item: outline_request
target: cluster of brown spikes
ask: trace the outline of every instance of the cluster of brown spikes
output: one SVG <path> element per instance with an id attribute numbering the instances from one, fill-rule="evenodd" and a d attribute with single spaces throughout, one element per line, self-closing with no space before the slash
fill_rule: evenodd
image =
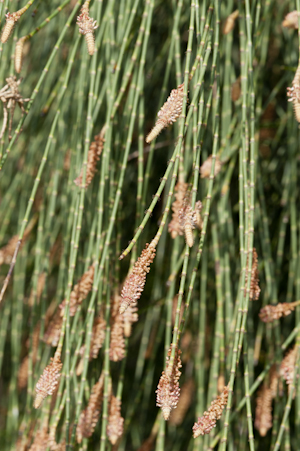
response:
<path id="1" fill-rule="evenodd" d="M 223 411 L 227 404 L 228 398 L 229 385 L 224 387 L 223 392 L 213 401 L 212 401 L 210 406 L 198 420 L 193 427 L 193 437 L 196 438 L 201 435 L 209 434 L 216 425 L 217 420 L 221 418 Z"/>
<path id="2" fill-rule="evenodd" d="M 179 383 L 179 379 L 181 374 L 180 370 L 181 366 L 181 361 L 180 356 L 181 352 L 176 345 L 174 359 L 172 364 L 171 360 L 172 346 L 171 344 L 166 361 L 166 369 L 162 372 L 156 392 L 157 396 L 156 401 L 156 405 L 161 408 L 163 416 L 166 421 L 170 418 L 171 411 L 176 408 L 179 400 L 180 390 Z"/>
<path id="3" fill-rule="evenodd" d="M 157 114 L 158 118 L 153 128 L 146 138 L 146 142 L 149 143 L 158 136 L 158 135 L 163 129 L 176 122 L 180 115 L 182 111 L 183 98 L 184 84 L 180 84 L 177 88 L 172 90 L 170 95 L 167 100 L 161 108 Z"/>
<path id="4" fill-rule="evenodd" d="M 94 140 L 91 144 L 88 152 L 87 163 L 86 174 L 85 185 L 82 185 L 83 179 L 83 174 L 84 170 L 81 168 L 80 174 L 74 181 L 75 184 L 80 187 L 87 188 L 92 181 L 96 172 L 96 168 L 98 160 L 99 161 L 101 154 L 103 150 L 105 139 L 104 139 L 106 127 L 104 126 L 98 135 L 94 136 Z"/>
<path id="5" fill-rule="evenodd" d="M 129 273 L 124 283 L 121 293 L 121 298 L 122 298 L 119 311 L 122 315 L 131 304 L 136 304 L 140 297 L 144 289 L 146 277 L 150 270 L 150 265 L 153 261 L 155 257 L 157 241 L 156 239 L 153 239 L 150 244 L 147 243 L 145 248 L 140 256 Z"/>

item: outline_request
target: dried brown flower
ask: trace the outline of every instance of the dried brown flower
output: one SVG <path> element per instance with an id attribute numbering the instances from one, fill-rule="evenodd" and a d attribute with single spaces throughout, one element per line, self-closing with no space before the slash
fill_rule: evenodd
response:
<path id="1" fill-rule="evenodd" d="M 97 383 L 93 386 L 89 400 L 88 405 L 85 410 L 81 413 L 77 427 L 76 432 L 77 442 L 81 443 L 83 437 L 87 438 L 91 436 L 93 433 L 97 423 L 100 415 L 103 398 L 104 380 L 104 374 L 102 373 Z"/>
<path id="2" fill-rule="evenodd" d="M 178 403 L 177 408 L 171 412 L 170 419 L 170 423 L 176 425 L 180 425 L 183 421 L 186 415 L 186 413 L 192 401 L 194 392 L 195 385 L 193 379 L 189 379 L 182 387 L 181 389 L 180 396 Z"/>
<path id="3" fill-rule="evenodd" d="M 184 84 L 180 84 L 177 88 L 172 90 L 170 95 L 167 100 L 157 114 L 158 118 L 153 129 L 151 131 L 146 138 L 146 142 L 149 143 L 158 136 L 158 135 L 163 129 L 176 122 L 180 115 L 182 111 L 183 98 Z"/>
<path id="4" fill-rule="evenodd" d="M 121 415 L 121 401 L 113 395 L 111 396 L 109 414 L 107 428 L 107 435 L 112 445 L 116 444 L 118 439 L 123 435 L 123 429 L 124 419 Z"/>
<path id="5" fill-rule="evenodd" d="M 83 168 L 81 168 L 80 175 L 73 181 L 77 186 L 82 187 L 80 186 L 87 188 L 93 179 L 96 172 L 96 167 L 97 163 L 100 158 L 104 145 L 105 139 L 104 139 L 106 127 L 104 126 L 99 134 L 94 137 L 94 140 L 91 144 L 88 153 L 87 162 L 86 175 L 85 186 L 82 185 L 83 179 Z"/>
<path id="6" fill-rule="evenodd" d="M 235 22 L 239 15 L 239 11 L 237 10 L 236 10 L 227 17 L 223 27 L 223 34 L 229 34 L 233 29 L 235 25 Z"/>
<path id="7" fill-rule="evenodd" d="M 299 15 L 296 9 L 293 11 L 288 13 L 282 23 L 282 26 L 287 28 L 298 29 L 298 19 Z"/>
<path id="8" fill-rule="evenodd" d="M 289 102 L 293 102 L 293 105 L 295 117 L 298 122 L 300 122 L 300 64 L 297 69 L 292 83 L 292 88 L 288 87 L 287 90 L 287 94 L 288 100 Z"/>
<path id="9" fill-rule="evenodd" d="M 120 302 L 121 298 L 116 294 L 113 299 L 112 313 L 111 320 L 110 348 L 109 352 L 110 360 L 114 361 L 118 361 L 122 360 L 125 356 L 125 347 L 124 332 L 123 315 L 119 313 L 120 306 Z"/>
<path id="10" fill-rule="evenodd" d="M 180 222 L 179 215 L 180 211 L 183 207 L 185 198 L 187 194 L 188 184 L 184 182 L 183 176 L 180 175 L 177 183 L 175 187 L 175 200 L 172 205 L 172 219 L 168 225 L 168 229 L 173 239 L 177 236 L 183 234 L 182 228 Z"/>
<path id="11" fill-rule="evenodd" d="M 61 375 L 60 372 L 62 368 L 62 364 L 59 356 L 54 356 L 54 358 L 51 358 L 51 363 L 45 368 L 36 385 L 36 395 L 34 403 L 34 406 L 36 409 L 39 408 L 43 400 L 48 396 L 52 396 L 58 386 L 59 380 Z"/>
<path id="12" fill-rule="evenodd" d="M 89 17 L 89 6 L 90 0 L 87 0 L 84 4 L 81 9 L 81 13 L 77 18 L 77 24 L 79 27 L 79 32 L 85 36 L 88 51 L 89 55 L 93 55 L 95 50 L 94 30 L 98 28 L 97 23 L 93 18 Z"/>
<path id="13" fill-rule="evenodd" d="M 212 160 L 213 156 L 211 154 L 203 163 L 201 167 L 200 168 L 200 172 L 201 178 L 209 178 L 211 173 L 212 164 Z M 218 175 L 221 169 L 222 165 L 222 164 L 218 156 L 216 154 L 215 158 L 214 175 L 214 177 Z"/>
<path id="14" fill-rule="evenodd" d="M 288 385 L 292 384 L 294 377 L 294 371 L 296 362 L 297 352 L 297 347 L 296 345 L 291 349 L 289 350 L 283 359 L 280 366 L 280 374 L 286 382 L 287 386 Z"/>
<path id="15" fill-rule="evenodd" d="M 299 300 L 298 302 L 288 303 L 279 303 L 276 305 L 267 305 L 260 310 L 259 316 L 262 322 L 269 323 L 282 317 L 283 316 L 287 316 L 300 304 Z"/>
<path id="16" fill-rule="evenodd" d="M 179 400 L 180 390 L 179 384 L 179 380 L 181 373 L 179 369 L 181 368 L 181 361 L 180 356 L 181 352 L 176 346 L 174 360 L 172 365 L 171 358 L 172 345 L 171 344 L 166 361 L 166 369 L 162 372 L 156 392 L 157 396 L 156 401 L 156 405 L 162 409 L 162 413 L 165 420 L 169 420 L 172 409 L 176 409 Z"/>
<path id="17" fill-rule="evenodd" d="M 83 275 L 75 286 L 70 295 L 70 304 L 69 302 L 70 310 L 70 316 L 73 317 L 76 312 L 78 307 L 87 296 L 91 290 L 93 285 L 95 267 L 93 263 L 89 268 Z M 61 310 L 60 315 L 63 317 L 66 304 L 66 299 L 59 306 Z"/>
<path id="18" fill-rule="evenodd" d="M 258 260 L 257 253 L 255 248 L 253 248 L 252 265 L 251 275 L 250 290 L 249 299 L 252 300 L 258 300 L 260 293 L 259 281 L 258 266 Z M 247 256 L 247 261 L 245 279 L 245 289 L 244 294 L 246 297 L 246 289 L 248 281 L 248 258 Z"/>
<path id="19" fill-rule="evenodd" d="M 257 396 L 256 401 L 255 423 L 254 424 L 255 428 L 259 431 L 259 433 L 262 437 L 266 436 L 267 432 L 272 426 L 272 389 L 267 387 L 265 384 L 260 389 Z"/>
<path id="20" fill-rule="evenodd" d="M 216 426 L 216 421 L 220 419 L 223 411 L 227 404 L 228 399 L 228 395 L 229 385 L 226 385 L 222 393 L 213 401 L 212 401 L 210 406 L 207 411 L 204 412 L 203 416 L 198 418 L 198 421 L 194 424 L 193 429 L 193 437 L 196 438 L 201 435 L 208 434 L 210 433 L 212 429 Z"/>
<path id="21" fill-rule="evenodd" d="M 147 274 L 150 270 L 150 265 L 153 261 L 155 257 L 157 241 L 155 239 L 149 244 L 147 243 L 145 248 L 126 278 L 124 285 L 121 292 L 121 297 L 122 299 L 119 311 L 122 315 L 131 303 L 135 304 L 139 299 L 144 289 Z"/>

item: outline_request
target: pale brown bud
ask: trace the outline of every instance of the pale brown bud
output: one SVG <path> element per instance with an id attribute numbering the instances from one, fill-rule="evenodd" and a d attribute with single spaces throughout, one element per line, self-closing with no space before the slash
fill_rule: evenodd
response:
<path id="1" fill-rule="evenodd" d="M 35 396 L 34 406 L 36 409 L 39 408 L 43 400 L 48 396 L 52 396 L 58 386 L 59 380 L 61 375 L 60 372 L 62 368 L 62 364 L 59 357 L 55 357 L 50 359 L 51 363 L 45 368 L 36 385 L 36 398 Z"/>
<path id="2" fill-rule="evenodd" d="M 235 22 L 239 15 L 239 11 L 237 10 L 236 10 L 228 16 L 224 24 L 223 29 L 223 34 L 229 34 L 233 29 L 235 25 Z"/>
<path id="3" fill-rule="evenodd" d="M 299 300 L 298 302 L 288 303 L 279 303 L 276 305 L 267 305 L 260 310 L 259 316 L 262 322 L 269 323 L 282 317 L 288 316 L 295 309 L 298 304 L 299 306 Z"/>
<path id="4" fill-rule="evenodd" d="M 177 88 L 172 90 L 170 95 L 167 100 L 157 114 L 158 118 L 153 129 L 151 131 L 146 138 L 146 142 L 149 143 L 158 136 L 158 135 L 163 129 L 176 122 L 180 115 L 182 111 L 183 97 L 184 84 L 180 84 Z"/>
<path id="5" fill-rule="evenodd" d="M 241 94 L 241 77 L 239 77 L 232 83 L 231 90 L 231 98 L 233 102 L 235 102 L 240 98 Z"/>
<path id="6" fill-rule="evenodd" d="M 298 29 L 298 20 L 299 14 L 296 9 L 286 15 L 285 18 L 282 23 L 282 26 L 287 28 Z"/>
<path id="7" fill-rule="evenodd" d="M 94 30 L 98 28 L 97 22 L 93 18 L 89 17 L 89 1 L 86 1 L 81 9 L 81 13 L 77 18 L 77 24 L 79 27 L 79 32 L 85 36 L 88 51 L 89 55 L 93 55 L 95 50 L 94 31 Z"/>
<path id="8" fill-rule="evenodd" d="M 162 372 L 156 392 L 157 396 L 156 401 L 156 405 L 162 409 L 162 413 L 165 420 L 169 420 L 172 409 L 176 409 L 179 399 L 180 393 L 179 380 L 181 373 L 179 369 L 182 367 L 181 362 L 180 355 L 181 351 L 176 347 L 174 360 L 172 365 L 170 360 L 171 356 L 172 346 L 171 344 L 166 361 L 166 369 Z"/>
<path id="9" fill-rule="evenodd" d="M 26 35 L 25 37 L 22 37 L 17 41 L 15 49 L 15 69 L 17 73 L 20 73 L 21 72 L 23 57 L 23 51 L 24 43 L 25 43 L 27 39 Z"/>
<path id="10" fill-rule="evenodd" d="M 259 433 L 262 437 L 266 436 L 267 432 L 272 426 L 272 389 L 267 387 L 266 385 L 263 385 L 259 391 L 256 400 L 255 422 L 254 424 L 255 428 L 259 431 Z"/>
<path id="11" fill-rule="evenodd" d="M 292 83 L 292 88 L 288 87 L 287 89 L 287 93 L 288 101 L 293 102 L 294 114 L 297 121 L 300 122 L 300 65 L 299 65 L 296 71 L 295 76 Z"/>
<path id="12" fill-rule="evenodd" d="M 8 12 L 5 16 L 6 18 L 6 22 L 3 29 L 1 37 L 1 41 L 2 43 L 6 43 L 10 36 L 12 32 L 13 28 L 15 24 L 19 18 L 15 14 L 17 13 L 12 13 L 12 14 Z"/>
<path id="13" fill-rule="evenodd" d="M 104 145 L 105 141 L 104 137 L 105 135 L 106 127 L 104 126 L 99 134 L 94 137 L 94 141 L 91 144 L 88 153 L 87 161 L 86 176 L 85 184 L 83 187 L 87 188 L 92 181 L 96 172 L 96 165 L 100 158 Z M 83 168 L 82 168 L 78 177 L 73 181 L 77 186 L 82 187 L 83 175 Z"/>
<path id="14" fill-rule="evenodd" d="M 118 440 L 123 434 L 123 429 L 124 419 L 121 415 L 121 401 L 113 395 L 112 396 L 110 401 L 110 405 L 109 414 L 107 428 L 107 435 L 112 445 L 116 444 Z"/>
<path id="15" fill-rule="evenodd" d="M 149 246 L 148 242 L 145 248 L 140 256 L 129 273 L 126 279 L 123 287 L 121 293 L 121 297 L 122 299 L 119 311 L 122 315 L 131 303 L 135 304 L 138 300 L 143 292 L 146 280 L 146 276 L 150 269 L 150 265 L 153 261 L 155 256 L 156 250 L 156 243 L 152 241 Z"/>
<path id="16" fill-rule="evenodd" d="M 210 155 L 205 161 L 200 168 L 200 172 L 201 178 L 209 178 L 211 173 L 212 163 L 212 155 Z M 214 175 L 215 176 L 217 176 L 221 170 L 222 164 L 218 156 L 216 154 L 215 158 Z"/>

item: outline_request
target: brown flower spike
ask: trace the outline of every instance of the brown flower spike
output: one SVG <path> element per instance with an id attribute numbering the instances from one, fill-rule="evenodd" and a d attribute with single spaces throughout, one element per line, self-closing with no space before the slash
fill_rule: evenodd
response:
<path id="1" fill-rule="evenodd" d="M 170 360 L 172 348 L 171 344 L 166 361 L 166 370 L 162 372 L 156 392 L 157 396 L 156 401 L 156 405 L 162 409 L 162 413 L 165 420 L 169 420 L 172 409 L 176 409 L 179 400 L 180 390 L 179 384 L 179 380 L 181 373 L 179 369 L 181 368 L 181 361 L 180 356 L 181 352 L 176 346 L 173 364 L 170 367 Z"/>
<path id="2" fill-rule="evenodd" d="M 98 28 L 97 23 L 93 18 L 89 17 L 89 6 L 90 0 L 87 0 L 81 9 L 81 13 L 77 18 L 77 24 L 79 27 L 79 32 L 85 36 L 88 51 L 89 55 L 93 55 L 95 50 L 94 29 Z"/>
<path id="3" fill-rule="evenodd" d="M 59 381 L 61 375 L 60 372 L 62 368 L 62 364 L 59 357 L 55 357 L 50 359 L 51 363 L 45 368 L 36 385 L 36 395 L 34 403 L 34 406 L 36 409 L 39 408 L 43 400 L 48 396 L 52 396 L 56 389 L 58 385 Z"/>
<path id="4" fill-rule="evenodd" d="M 100 415 L 103 398 L 104 380 L 104 374 L 102 373 L 97 383 L 93 386 L 89 400 L 88 405 L 85 410 L 81 413 L 77 427 L 76 432 L 77 442 L 80 443 L 82 442 L 82 438 L 86 438 L 90 437 L 93 433 L 97 424 Z"/>
<path id="5" fill-rule="evenodd" d="M 294 29 L 298 29 L 298 19 L 299 15 L 296 9 L 286 15 L 285 18 L 282 23 L 282 26 L 288 28 Z"/>
<path id="6" fill-rule="evenodd" d="M 120 297 L 117 295 L 115 295 L 113 301 L 111 321 L 110 347 L 109 352 L 110 360 L 115 362 L 122 360 L 125 356 L 125 351 L 124 328 L 124 320 L 123 315 L 119 313 L 120 303 Z"/>
<path id="7" fill-rule="evenodd" d="M 229 385 L 226 385 L 222 393 L 213 401 L 212 401 L 210 406 L 207 411 L 204 412 L 203 416 L 198 418 L 198 421 L 194 424 L 193 429 L 193 437 L 196 438 L 201 435 L 208 434 L 210 433 L 212 429 L 216 426 L 216 421 L 220 419 L 223 411 L 227 404 L 228 399 L 228 395 Z"/>
<path id="8" fill-rule="evenodd" d="M 13 13 L 9 13 L 9 11 L 5 16 L 6 18 L 6 22 L 2 32 L 1 39 L 1 43 L 6 43 L 10 36 L 13 30 L 13 28 L 15 24 L 25 12 L 28 8 L 28 6 L 26 6 L 21 9 Z"/>
<path id="9" fill-rule="evenodd" d="M 23 36 L 25 37 L 22 37 L 17 41 L 15 49 L 15 69 L 17 73 L 20 73 L 21 71 L 23 59 L 23 53 L 24 43 L 26 42 L 27 38 L 27 36 Z"/>
<path id="10" fill-rule="evenodd" d="M 257 253 L 255 248 L 253 248 L 252 265 L 251 275 L 249 299 L 252 300 L 258 300 L 261 291 L 259 286 L 258 261 Z M 248 282 L 248 257 L 247 260 L 245 279 L 245 290 L 244 294 L 246 295 L 246 290 Z"/>
<path id="11" fill-rule="evenodd" d="M 111 397 L 110 404 L 108 421 L 107 430 L 107 435 L 112 445 L 115 445 L 120 437 L 121 437 L 123 433 L 123 429 L 124 419 L 121 415 L 121 401 L 113 395 Z"/>
<path id="12" fill-rule="evenodd" d="M 266 385 L 263 385 L 259 391 L 257 397 L 256 401 L 255 422 L 254 424 L 259 433 L 262 437 L 266 436 L 267 432 L 272 426 L 272 389 L 267 387 Z"/>
<path id="13" fill-rule="evenodd" d="M 211 173 L 212 163 L 212 155 L 210 155 L 203 163 L 200 169 L 200 172 L 201 178 L 209 178 Z M 221 169 L 222 165 L 222 164 L 218 156 L 216 154 L 215 158 L 214 175 L 214 176 L 218 175 Z"/>
<path id="14" fill-rule="evenodd" d="M 172 90 L 170 95 L 167 100 L 157 114 L 158 118 L 153 129 L 151 131 L 146 138 L 146 142 L 149 143 L 158 136 L 158 135 L 163 129 L 176 122 L 180 115 L 182 111 L 183 98 L 184 84 L 180 84 L 177 88 Z"/>
<path id="15" fill-rule="evenodd" d="M 179 213 L 179 217 L 181 229 L 184 233 L 186 242 L 189 247 L 192 247 L 194 243 L 193 229 L 198 228 L 199 230 L 202 226 L 202 221 L 200 213 L 202 209 L 202 205 L 201 201 L 197 201 L 195 205 L 195 209 L 193 210 L 189 203 L 188 199 L 186 199 L 182 208 Z"/>
<path id="16" fill-rule="evenodd" d="M 291 385 L 293 381 L 294 377 L 294 373 L 296 361 L 297 353 L 297 347 L 295 346 L 290 350 L 289 350 L 283 359 L 280 366 L 280 374 L 285 380 L 287 385 Z"/>
<path id="17" fill-rule="evenodd" d="M 235 22 L 239 15 L 239 11 L 237 10 L 236 10 L 228 16 L 224 24 L 223 29 L 223 34 L 229 34 L 233 29 L 235 25 Z"/>
<path id="18" fill-rule="evenodd" d="M 188 184 L 184 182 L 184 179 L 182 175 L 179 175 L 178 181 L 175 187 L 175 200 L 172 205 L 172 219 L 168 226 L 168 230 L 170 233 L 172 238 L 175 239 L 178 235 L 182 235 L 183 233 L 179 217 L 180 211 L 183 207 L 185 198 L 187 194 Z"/>
<path id="19" fill-rule="evenodd" d="M 296 307 L 300 304 L 300 301 L 296 302 L 290 303 L 279 303 L 276 305 L 267 305 L 260 310 L 259 316 L 262 322 L 269 323 L 280 318 L 284 316 L 287 316 L 292 313 Z"/>
<path id="20" fill-rule="evenodd" d="M 292 83 L 292 87 L 288 87 L 287 90 L 287 94 L 288 100 L 289 102 L 293 102 L 293 105 L 295 117 L 298 122 L 300 122 L 300 64 L 297 69 Z"/>
<path id="21" fill-rule="evenodd" d="M 153 239 L 150 244 L 150 246 L 147 242 L 145 249 L 143 250 L 141 255 L 136 262 L 127 277 L 121 292 L 121 297 L 122 299 L 119 311 L 120 314 L 123 314 L 131 303 L 135 304 L 139 299 L 144 289 L 147 274 L 150 270 L 150 265 L 153 261 L 155 257 L 157 241 L 156 239 Z"/>
<path id="22" fill-rule="evenodd" d="M 104 126 L 99 134 L 94 137 L 94 141 L 91 144 L 88 153 L 85 184 L 83 187 L 87 188 L 92 181 L 96 172 L 96 167 L 97 163 L 100 158 L 104 145 L 105 140 L 104 139 L 106 127 Z M 75 184 L 80 187 L 82 186 L 83 176 L 83 168 L 82 168 L 78 177 L 74 181 Z"/>

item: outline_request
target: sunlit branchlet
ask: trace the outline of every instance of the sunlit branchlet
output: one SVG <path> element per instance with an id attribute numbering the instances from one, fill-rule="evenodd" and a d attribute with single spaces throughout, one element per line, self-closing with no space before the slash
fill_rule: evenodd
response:
<path id="1" fill-rule="evenodd" d="M 150 265 L 153 261 L 155 257 L 157 241 L 155 239 L 149 244 L 147 243 L 145 248 L 140 256 L 129 273 L 124 283 L 121 293 L 121 298 L 122 298 L 120 307 L 119 311 L 122 315 L 131 303 L 135 304 L 139 299 L 144 289 L 145 284 L 146 280 L 146 276 L 150 270 Z"/>
<path id="2" fill-rule="evenodd" d="M 272 389 L 267 386 L 268 385 L 263 385 L 258 392 L 256 400 L 255 423 L 254 422 L 255 427 L 259 432 L 262 437 L 266 436 L 267 432 L 272 426 Z"/>
<path id="3" fill-rule="evenodd" d="M 93 18 L 89 17 L 89 6 L 90 0 L 87 0 L 81 9 L 81 13 L 77 18 L 77 24 L 79 27 L 79 32 L 85 36 L 85 38 L 89 55 L 93 55 L 95 50 L 94 30 L 98 27 L 97 22 Z"/>
<path id="4" fill-rule="evenodd" d="M 123 434 L 123 429 L 124 419 L 121 415 L 121 401 L 113 395 L 111 397 L 110 403 L 108 420 L 107 429 L 107 434 L 108 438 L 112 445 L 116 444 L 118 440 Z"/>
<path id="5" fill-rule="evenodd" d="M 151 131 L 146 138 L 146 142 L 149 143 L 158 136 L 158 135 L 163 129 L 176 122 L 180 115 L 182 111 L 183 98 L 184 84 L 180 84 L 177 88 L 172 90 L 170 95 L 167 100 L 157 114 L 158 118 L 153 129 Z"/>
<path id="6" fill-rule="evenodd" d="M 239 11 L 237 10 L 236 10 L 227 17 L 223 27 L 223 34 L 229 34 L 233 29 L 235 25 L 235 22 L 239 15 Z"/>
<path id="7" fill-rule="evenodd" d="M 116 294 L 113 299 L 111 322 L 110 347 L 109 352 L 110 360 L 114 361 L 118 361 L 122 360 L 125 356 L 125 350 L 124 329 L 124 325 L 123 321 L 124 321 L 123 315 L 119 313 L 120 306 L 120 302 L 121 298 Z"/>
<path id="8" fill-rule="evenodd" d="M 189 184 L 185 183 L 183 177 L 180 175 L 177 183 L 175 187 L 175 200 L 172 205 L 172 219 L 168 225 L 168 229 L 173 239 L 177 236 L 183 234 L 179 216 L 180 212 L 184 205 L 184 201 L 187 193 L 188 185 Z"/>
<path id="9" fill-rule="evenodd" d="M 181 374 L 180 369 L 182 365 L 180 357 L 181 352 L 176 346 L 173 364 L 174 365 L 170 365 L 170 361 L 172 346 L 171 346 L 168 352 L 168 355 L 166 359 L 166 369 L 162 373 L 158 385 L 156 392 L 156 405 L 162 409 L 162 413 L 165 420 L 169 420 L 172 409 L 176 409 L 179 399 L 180 394 L 179 379 Z"/>
<path id="10" fill-rule="evenodd" d="M 45 368 L 36 385 L 36 395 L 34 403 L 34 406 L 36 409 L 39 408 L 43 400 L 48 396 L 52 396 L 58 386 L 59 381 L 61 374 L 60 372 L 62 368 L 62 364 L 58 355 L 51 359 L 51 363 Z"/>
<path id="11" fill-rule="evenodd" d="M 267 305 L 260 310 L 259 316 L 262 322 L 269 323 L 280 318 L 284 316 L 284 317 L 287 316 L 293 312 L 296 307 L 300 304 L 299 300 L 298 302 L 288 303 L 279 303 L 276 305 Z"/>
<path id="12" fill-rule="evenodd" d="M 88 405 L 85 410 L 81 413 L 77 427 L 76 432 L 77 442 L 80 443 L 82 442 L 82 438 L 86 438 L 90 437 L 93 433 L 97 424 L 100 415 L 103 398 L 104 380 L 104 376 L 102 373 L 97 383 L 93 386 L 89 400 Z"/>
<path id="13" fill-rule="evenodd" d="M 289 102 L 293 102 L 293 105 L 295 117 L 298 122 L 300 122 L 300 64 L 297 69 L 292 83 L 292 87 L 288 87 L 287 90 L 287 94 L 288 100 Z"/>
<path id="14" fill-rule="evenodd" d="M 200 172 L 201 178 L 209 178 L 211 173 L 212 163 L 212 155 L 210 155 L 203 163 L 201 167 L 200 168 Z M 222 164 L 218 156 L 216 154 L 215 158 L 214 175 L 215 176 L 217 176 L 219 173 L 222 167 Z"/>
<path id="15" fill-rule="evenodd" d="M 298 29 L 298 20 L 299 14 L 296 9 L 293 11 L 288 13 L 282 23 L 282 26 L 288 28 L 294 29 Z"/>
<path id="16" fill-rule="evenodd" d="M 97 163 L 100 158 L 104 145 L 105 140 L 104 139 L 106 127 L 104 126 L 99 134 L 94 137 L 94 141 L 91 144 L 88 153 L 87 161 L 86 176 L 85 184 L 83 187 L 87 188 L 93 179 L 96 172 L 96 167 Z M 83 168 L 81 168 L 80 174 L 74 181 L 75 184 L 80 187 L 82 186 L 83 178 Z"/>
<path id="17" fill-rule="evenodd" d="M 257 253 L 255 248 L 253 248 L 252 264 L 251 275 L 250 288 L 249 299 L 252 300 L 258 300 L 260 293 L 259 281 L 258 266 L 258 258 Z M 246 289 L 248 281 L 248 257 L 247 259 L 246 271 L 245 278 L 245 296 L 246 294 Z"/>
<path id="18" fill-rule="evenodd" d="M 222 393 L 213 401 L 212 401 L 210 406 L 198 420 L 193 427 L 193 437 L 196 438 L 201 435 L 208 434 L 210 433 L 212 429 L 216 426 L 216 422 L 221 418 L 223 411 L 227 404 L 228 398 L 228 394 L 229 386 L 227 385 L 224 389 Z"/>
<path id="19" fill-rule="evenodd" d="M 288 386 L 292 384 L 294 377 L 294 373 L 296 361 L 297 351 L 297 347 L 296 345 L 290 350 L 289 350 L 283 359 L 280 366 L 280 374 L 286 382 Z"/>
<path id="20" fill-rule="evenodd" d="M 94 276 L 95 266 L 91 265 L 88 270 L 84 273 L 78 282 L 74 287 L 70 295 L 70 301 L 69 305 L 70 311 L 70 317 L 74 316 L 76 312 L 78 307 L 87 296 L 92 289 Z M 61 312 L 60 313 L 62 317 L 64 314 L 64 310 L 66 305 L 66 299 L 60 305 Z"/>

